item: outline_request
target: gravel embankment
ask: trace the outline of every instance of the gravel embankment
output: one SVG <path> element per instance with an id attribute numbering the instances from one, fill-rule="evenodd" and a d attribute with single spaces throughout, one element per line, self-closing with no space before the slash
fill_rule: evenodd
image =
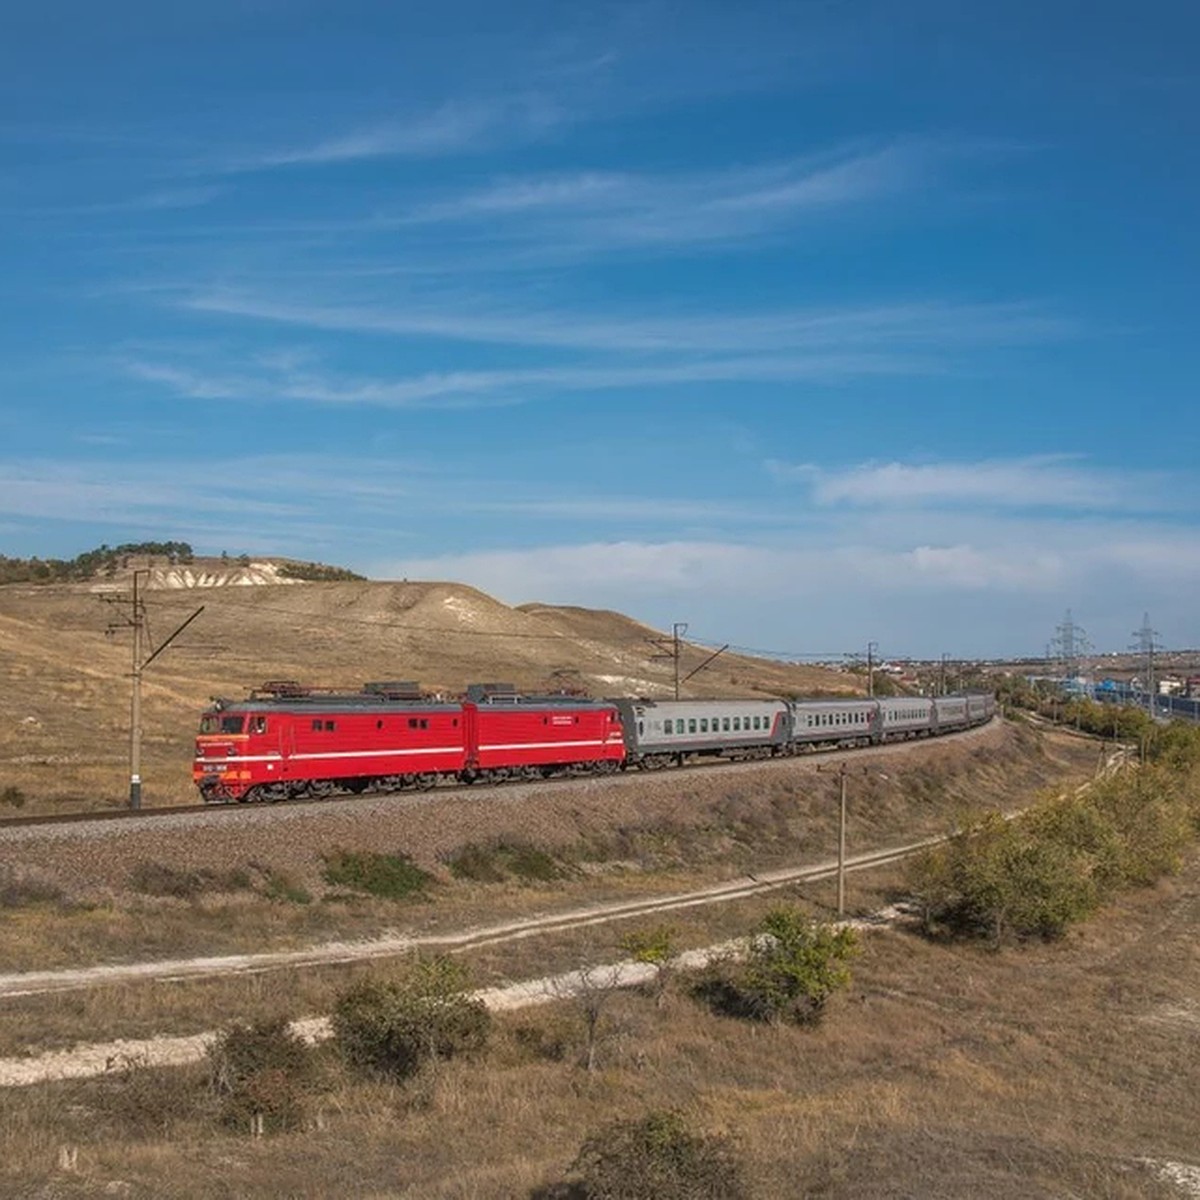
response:
<path id="1" fill-rule="evenodd" d="M 465 843 L 508 836 L 550 848 L 573 845 L 590 836 L 619 837 L 622 830 L 650 825 L 683 830 L 730 819 L 731 808 L 786 809 L 826 796 L 836 783 L 828 772 L 846 756 L 840 754 L 669 771 L 485 788 L 447 788 L 425 793 L 356 798 L 313 805 L 255 805 L 135 821 L 116 821 L 0 830 L 0 858 L 77 888 L 122 889 L 136 865 L 150 861 L 180 869 L 221 869 L 256 861 L 303 878 L 316 878 L 322 852 L 335 848 L 405 852 L 424 866 Z M 1013 730 L 999 722 L 947 738 L 851 752 L 849 762 L 900 773 L 914 766 L 948 772 L 966 766 L 982 748 L 1001 753 L 1012 747 Z"/>

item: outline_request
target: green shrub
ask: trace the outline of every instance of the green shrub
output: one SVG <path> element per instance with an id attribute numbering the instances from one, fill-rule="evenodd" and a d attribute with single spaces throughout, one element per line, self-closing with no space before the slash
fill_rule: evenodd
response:
<path id="1" fill-rule="evenodd" d="M 469 843 L 457 849 L 444 860 L 454 877 L 485 883 L 501 882 L 513 876 L 526 881 L 548 882 L 560 878 L 566 873 L 562 865 L 547 852 L 525 841 L 502 839 L 491 843 Z"/>
<path id="2" fill-rule="evenodd" d="M 1005 821 L 999 814 L 990 814 L 966 831 L 922 855 L 911 870 L 910 879 L 923 906 L 927 930 L 991 937 L 996 944 L 1007 935 L 1059 937 L 1070 923 L 1092 913 L 1104 894 L 1086 854 L 1040 831 L 1030 822 Z"/>
<path id="3" fill-rule="evenodd" d="M 236 1023 L 227 1028 L 210 1047 L 208 1057 L 210 1087 L 219 1100 L 219 1116 L 222 1123 L 231 1128 L 250 1130 L 258 1123 L 262 1132 L 274 1132 L 295 1128 L 303 1122 L 309 1095 L 315 1088 L 316 1076 L 312 1051 L 290 1028 L 285 1017 L 252 1023 Z"/>
<path id="4" fill-rule="evenodd" d="M 1186 788 L 1187 777 L 1184 772 L 1162 767 L 1144 767 L 1134 772 L 1127 772 L 1097 786 L 1092 793 L 1093 802 L 1116 829 L 1121 844 L 1120 873 L 1122 886 L 1144 886 L 1179 868 L 1184 848 L 1195 832 Z"/>
<path id="5" fill-rule="evenodd" d="M 1187 770 L 1200 764 L 1200 726 L 1190 722 L 1176 720 L 1165 726 L 1156 726 L 1150 747 L 1151 758 L 1176 770 Z"/>
<path id="6" fill-rule="evenodd" d="M 405 854 L 384 854 L 343 850 L 336 850 L 324 856 L 323 878 L 328 883 L 387 899 L 422 898 L 433 877 L 420 868 Z"/>
<path id="7" fill-rule="evenodd" d="M 662 1004 L 675 959 L 678 954 L 674 929 L 666 924 L 648 928 L 632 930 L 622 937 L 620 946 L 635 962 L 652 966 L 655 970 L 653 993 L 658 1003 Z"/>
<path id="8" fill-rule="evenodd" d="M 714 965 L 702 977 L 694 993 L 718 1012 L 751 1020 L 817 1024 L 831 995 L 851 982 L 847 962 L 857 953 L 858 941 L 853 930 L 815 921 L 794 907 L 781 906 L 770 911 L 755 928 L 746 958 L 741 963 L 728 960 Z"/>
<path id="9" fill-rule="evenodd" d="M 641 1118 L 610 1123 L 585 1140 L 571 1169 L 578 1175 L 583 1196 L 590 1200 L 739 1200 L 747 1195 L 740 1164 L 727 1138 L 693 1132 L 678 1111 L 653 1111 Z"/>
<path id="10" fill-rule="evenodd" d="M 484 1004 L 466 993 L 467 976 L 463 967 L 444 957 L 415 959 L 403 976 L 392 980 L 364 979 L 337 997 L 332 1016 L 335 1041 L 342 1055 L 353 1065 L 402 1079 L 414 1074 L 424 1062 L 476 1051 L 486 1045 L 491 1018 Z"/>

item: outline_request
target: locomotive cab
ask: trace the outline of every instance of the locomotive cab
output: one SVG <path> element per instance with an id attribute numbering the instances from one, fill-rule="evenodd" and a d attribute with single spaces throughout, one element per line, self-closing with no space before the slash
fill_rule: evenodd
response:
<path id="1" fill-rule="evenodd" d="M 219 704 L 201 716 L 195 747 L 193 779 L 206 803 L 241 799 L 250 785 L 251 774 L 246 764 L 255 757 L 255 744 L 261 746 L 261 738 L 268 733 L 268 720 L 265 715 L 228 710 Z"/>

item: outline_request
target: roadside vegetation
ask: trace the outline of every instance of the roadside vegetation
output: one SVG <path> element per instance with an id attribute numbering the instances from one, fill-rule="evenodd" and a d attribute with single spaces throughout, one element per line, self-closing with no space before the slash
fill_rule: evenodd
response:
<path id="1" fill-rule="evenodd" d="M 514 878 L 527 883 L 542 883 L 560 879 L 573 873 L 569 866 L 547 850 L 523 839 L 501 838 L 490 842 L 470 842 L 445 855 L 442 860 L 455 878 L 484 883 L 497 883 Z"/>
<path id="2" fill-rule="evenodd" d="M 1142 746 L 1164 736 L 1168 728 L 1156 724 L 1144 709 L 1135 705 L 1102 703 L 1080 696 L 1068 696 L 1050 682 L 1031 683 L 1023 678 L 1007 677 L 997 687 L 997 700 L 1009 711 L 1016 709 L 1035 714 L 1045 719 L 1097 737 Z"/>
<path id="3" fill-rule="evenodd" d="M 1186 952 L 1196 928 L 1162 929 L 1157 904 L 1125 910 L 1112 944 L 1124 947 L 1118 976 L 1106 943 L 1030 944 L 1015 953 L 982 955 L 967 942 L 945 946 L 894 930 L 869 937 L 845 986 L 829 993 L 818 1024 L 794 1004 L 793 980 L 811 978 L 813 945 L 830 945 L 827 928 L 793 905 L 775 905 L 741 927 L 759 953 L 741 961 L 742 976 L 785 998 L 773 1016 L 716 1014 L 694 993 L 698 975 L 675 967 L 660 1005 L 651 990 L 612 991 L 606 999 L 604 1045 L 596 1070 L 588 1071 L 580 996 L 506 1015 L 481 1012 L 457 961 L 415 958 L 342 987 L 334 1003 L 333 1037 L 311 1046 L 279 1019 L 234 1020 L 225 1026 L 200 1065 L 162 1070 L 122 1061 L 95 1079 L 0 1092 L 0 1189 L 22 1194 L 219 1197 L 235 1182 L 241 1193 L 267 1197 L 343 1193 L 458 1200 L 465 1195 L 545 1200 L 763 1198 L 785 1195 L 883 1195 L 960 1195 L 1103 1195 L 1112 1200 L 1168 1200 L 1152 1163 L 1180 1158 L 1193 1131 L 1188 1109 L 1197 1064 L 1179 1057 L 1177 1030 L 1145 1020 L 1146 1007 L 1191 995 L 1200 963 Z M 673 962 L 676 932 L 652 926 L 625 934 L 628 948 Z M 1161 963 L 1149 991 L 1138 990 L 1149 962 Z M 1137 1093 L 1128 1089 L 1130 1062 L 1137 1062 Z"/>
<path id="4" fill-rule="evenodd" d="M 753 930 L 745 954 L 723 958 L 702 972 L 692 988 L 692 994 L 716 1013 L 758 1022 L 785 1023 L 812 1026 L 821 1020 L 831 995 L 850 986 L 849 962 L 858 952 L 858 938 L 852 929 L 816 921 L 794 906 L 779 906 L 770 910 Z"/>
<path id="5" fill-rule="evenodd" d="M 431 875 L 416 865 L 406 853 L 387 854 L 343 849 L 338 849 L 325 854 L 322 876 L 327 884 L 389 900 L 424 898 L 434 879 Z"/>
<path id="6" fill-rule="evenodd" d="M 928 851 L 914 862 L 908 878 L 921 908 L 928 933 L 988 938 L 995 945 L 1008 938 L 1060 938 L 1072 924 L 1089 917 L 1124 889 L 1147 886 L 1178 869 L 1200 832 L 1200 728 L 1178 722 L 1165 726 L 1151 726 L 1143 734 L 1143 750 L 1148 760 L 1140 769 L 1127 768 L 1074 793 L 1046 799 L 1010 821 L 993 812 L 971 822 L 951 840 Z M 1124 709 L 1130 727 L 1137 727 L 1133 716 Z"/>

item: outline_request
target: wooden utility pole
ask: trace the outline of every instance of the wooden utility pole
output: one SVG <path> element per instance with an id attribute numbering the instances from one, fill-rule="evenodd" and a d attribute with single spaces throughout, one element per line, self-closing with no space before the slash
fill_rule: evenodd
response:
<path id="1" fill-rule="evenodd" d="M 712 661 L 729 648 L 728 643 L 712 653 L 690 672 L 681 678 L 681 652 L 683 644 L 682 638 L 688 628 L 688 623 L 678 622 L 673 624 L 671 638 L 651 638 L 651 643 L 661 652 L 650 656 L 652 660 L 660 660 L 671 659 L 673 666 L 673 693 L 675 701 L 679 699 L 681 685 L 706 668 Z"/>
<path id="2" fill-rule="evenodd" d="M 148 570 L 135 570 L 133 575 L 132 618 L 132 687 L 130 737 L 130 769 L 129 808 L 137 809 L 141 808 L 141 783 L 140 764 L 142 735 L 141 716 L 141 646 L 144 617 L 143 605 L 139 595 L 139 577 L 148 574 Z"/>
<path id="3" fill-rule="evenodd" d="M 143 659 L 144 632 L 146 624 L 145 606 L 140 593 L 140 578 L 150 573 L 148 568 L 133 570 L 131 614 L 125 621 L 132 629 L 130 732 L 130 777 L 128 807 L 133 810 L 140 809 L 142 796 L 141 761 L 142 728 L 141 707 L 141 693 L 142 675 L 145 669 L 205 609 L 203 605 L 194 612 L 154 651 Z M 108 632 L 114 632 L 111 625 Z"/>
<path id="4" fill-rule="evenodd" d="M 836 771 L 838 778 L 838 841 L 836 878 L 837 882 L 837 916 L 843 919 L 845 912 L 845 884 L 847 853 L 848 802 L 848 777 L 851 772 L 850 766 L 844 761 L 835 768 L 818 766 L 816 770 L 820 773 Z M 871 768 L 859 767 L 856 772 L 863 777 L 873 775 L 882 780 L 889 781 L 890 777 L 884 772 Z"/>
<path id="5" fill-rule="evenodd" d="M 847 768 L 845 762 L 840 766 L 839 777 L 840 786 L 839 809 L 838 866 L 837 871 L 837 913 L 839 918 L 844 917 L 845 905 L 845 875 L 847 800 Z"/>

